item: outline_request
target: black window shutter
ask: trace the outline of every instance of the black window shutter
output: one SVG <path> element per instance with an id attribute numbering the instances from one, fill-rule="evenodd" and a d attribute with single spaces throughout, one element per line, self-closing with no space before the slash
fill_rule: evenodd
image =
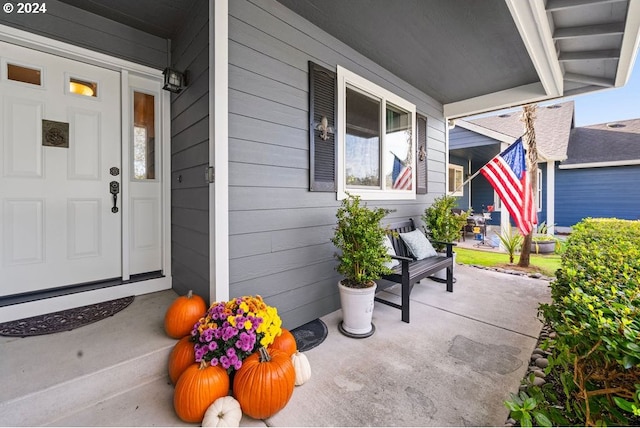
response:
<path id="1" fill-rule="evenodd" d="M 310 144 L 309 150 L 310 162 L 310 191 L 336 192 L 336 140 L 335 136 L 336 124 L 336 97 L 337 77 L 336 72 L 309 61 L 309 110 Z M 326 123 L 326 129 L 322 126 Z"/>
<path id="2" fill-rule="evenodd" d="M 427 194 L 427 118 L 417 113 L 417 130 L 416 153 L 416 194 Z"/>

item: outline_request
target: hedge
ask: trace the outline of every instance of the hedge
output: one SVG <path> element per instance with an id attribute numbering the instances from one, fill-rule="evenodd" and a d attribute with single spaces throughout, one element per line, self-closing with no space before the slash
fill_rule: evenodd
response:
<path id="1" fill-rule="evenodd" d="M 604 424 L 626 424 L 640 415 L 640 221 L 589 218 L 576 225 L 568 239 L 561 266 L 551 287 L 552 304 L 542 304 L 539 309 L 545 320 L 557 333 L 555 356 L 551 364 L 564 370 L 562 377 L 566 382 L 565 391 L 574 402 L 568 409 L 587 425 Z"/>

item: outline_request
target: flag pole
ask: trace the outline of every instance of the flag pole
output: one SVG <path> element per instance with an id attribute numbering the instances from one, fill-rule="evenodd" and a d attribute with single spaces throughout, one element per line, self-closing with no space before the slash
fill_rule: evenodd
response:
<path id="1" fill-rule="evenodd" d="M 472 175 L 468 178 L 452 192 L 449 194 L 453 194 L 461 190 L 467 184 L 479 174 L 484 167 L 500 155 L 500 154 L 505 150 L 501 151 L 487 162 Z M 525 135 L 522 136 L 515 140 L 516 141 L 520 138 L 521 138 Z M 513 144 L 512 142 L 509 146 Z"/>

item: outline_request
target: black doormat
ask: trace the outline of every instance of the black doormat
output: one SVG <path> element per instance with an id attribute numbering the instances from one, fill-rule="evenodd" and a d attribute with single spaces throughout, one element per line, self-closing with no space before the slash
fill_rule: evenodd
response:
<path id="1" fill-rule="evenodd" d="M 328 332 L 326 324 L 321 319 L 317 319 L 294 329 L 290 332 L 295 336 L 297 347 L 299 352 L 305 352 L 317 346 L 323 342 L 327 336 Z"/>
<path id="2" fill-rule="evenodd" d="M 111 316 L 127 307 L 134 300 L 134 296 L 123 298 L 53 313 L 2 323 L 0 323 L 0 335 L 4 336 L 21 337 L 44 335 L 63 331 L 67 331 L 93 323 Z"/>

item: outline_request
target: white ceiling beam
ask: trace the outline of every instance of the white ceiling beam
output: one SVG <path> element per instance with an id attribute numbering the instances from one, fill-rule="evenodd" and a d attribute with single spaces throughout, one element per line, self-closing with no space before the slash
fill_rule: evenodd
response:
<path id="1" fill-rule="evenodd" d="M 544 0 L 505 0 L 505 1 L 536 70 L 547 96 L 551 98 L 562 96 L 563 92 L 563 73 L 557 58 L 557 53 L 553 39 L 548 15 L 545 9 Z"/>
<path id="2" fill-rule="evenodd" d="M 552 39 L 557 40 L 593 36 L 618 35 L 624 33 L 625 23 L 623 22 L 616 22 L 614 23 L 596 25 L 589 25 L 572 27 L 556 28 Z"/>
<path id="3" fill-rule="evenodd" d="M 640 43 L 640 1 L 634 0 L 629 0 L 625 30 L 620 51 L 620 58 L 618 62 L 618 68 L 616 74 L 615 87 L 620 87 L 625 85 L 630 77 L 633 69 Z"/>
<path id="4" fill-rule="evenodd" d="M 569 81 L 581 83 L 589 85 L 593 85 L 605 87 L 613 87 L 615 82 L 611 79 L 604 78 L 574 73 L 565 73 L 564 78 Z"/>
<path id="5" fill-rule="evenodd" d="M 518 107 L 522 105 L 546 100 L 550 98 L 543 86 L 539 82 L 480 96 L 461 101 L 451 103 L 443 105 L 443 112 L 446 119 L 453 119 L 502 109 Z"/>
<path id="6" fill-rule="evenodd" d="M 595 93 L 606 90 L 608 89 L 601 86 L 591 85 L 586 86 L 578 87 L 579 88 L 570 89 L 565 91 L 565 97 L 581 95 L 582 94 L 590 94 Z"/>
<path id="7" fill-rule="evenodd" d="M 588 5 L 599 4 L 611 3 L 615 2 L 624 1 L 626 0 L 548 0 L 546 9 L 550 12 L 564 10 L 576 7 L 580 7 Z"/>
<path id="8" fill-rule="evenodd" d="M 611 59 L 618 59 L 620 56 L 620 50 L 616 49 L 608 49 L 606 50 L 580 51 L 570 52 L 561 52 L 559 58 L 559 62 L 572 61 L 590 60 Z"/>

